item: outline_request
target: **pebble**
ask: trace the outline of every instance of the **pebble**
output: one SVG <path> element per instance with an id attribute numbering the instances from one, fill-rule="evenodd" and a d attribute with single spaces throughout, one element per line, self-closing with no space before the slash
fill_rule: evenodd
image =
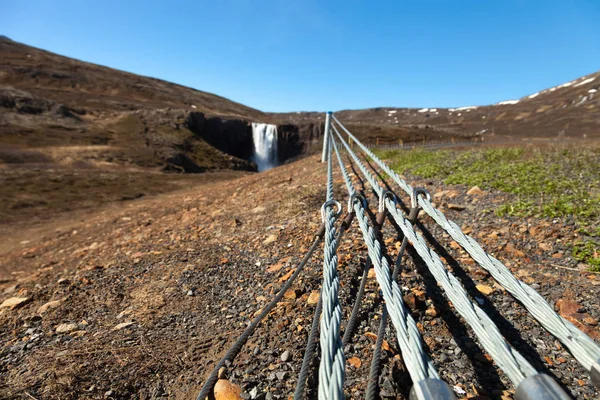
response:
<path id="1" fill-rule="evenodd" d="M 3 308 L 8 308 L 15 309 L 23 306 L 30 302 L 32 299 L 29 297 L 14 297 L 7 299 L 3 302 L 0 305 L 0 309 Z"/>
<path id="2" fill-rule="evenodd" d="M 284 381 L 289 375 L 290 374 L 286 371 L 281 371 L 283 372 L 277 372 L 276 375 L 277 379 L 281 381 Z"/>
<path id="3" fill-rule="evenodd" d="M 121 330 L 126 328 L 136 323 L 134 322 L 130 321 L 128 322 L 124 322 L 117 325 L 113 328 L 113 331 Z"/>
<path id="4" fill-rule="evenodd" d="M 55 300 L 46 303 L 38 308 L 37 311 L 38 314 L 42 314 L 49 310 L 50 309 L 57 308 L 62 302 L 62 300 Z"/>
<path id="5" fill-rule="evenodd" d="M 287 350 L 283 352 L 281 356 L 281 360 L 282 362 L 286 362 L 290 360 L 291 360 L 291 355 L 289 351 Z"/>
<path id="6" fill-rule="evenodd" d="M 242 399 L 241 394 L 242 390 L 239 386 L 225 379 L 219 379 L 215 385 L 214 390 L 214 396 L 215 400 L 237 400 Z"/>
<path id="7" fill-rule="evenodd" d="M 255 386 L 249 393 L 251 399 L 256 399 L 256 398 L 258 395 L 258 387 Z"/>
<path id="8" fill-rule="evenodd" d="M 319 291 L 312 291 L 307 300 L 307 303 L 310 304 L 317 304 L 319 299 L 320 295 Z"/>
<path id="9" fill-rule="evenodd" d="M 469 195 L 480 195 L 484 194 L 484 191 L 478 186 L 474 186 L 468 190 L 466 194 Z"/>
<path id="10" fill-rule="evenodd" d="M 67 333 L 72 332 L 78 330 L 78 324 L 74 323 L 65 323 L 58 325 L 54 330 L 58 333 Z"/>
<path id="11" fill-rule="evenodd" d="M 483 294 L 488 295 L 492 294 L 494 291 L 495 290 L 491 287 L 486 285 L 476 285 L 476 289 Z"/>
<path id="12" fill-rule="evenodd" d="M 263 241 L 263 245 L 267 245 L 275 242 L 276 240 L 277 242 L 277 236 L 272 234 L 271 234 Z"/>

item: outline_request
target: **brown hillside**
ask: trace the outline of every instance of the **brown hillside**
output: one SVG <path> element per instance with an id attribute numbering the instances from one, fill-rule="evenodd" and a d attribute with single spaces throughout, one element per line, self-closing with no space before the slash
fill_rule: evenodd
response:
<path id="1" fill-rule="evenodd" d="M 530 95 L 517 100 L 499 102 L 495 105 L 451 108 L 402 108 L 384 107 L 369 109 L 336 111 L 336 116 L 343 122 L 353 127 L 355 131 L 364 132 L 363 137 L 373 139 L 377 137 L 393 140 L 401 138 L 406 141 L 419 140 L 424 137 L 441 138 L 467 136 L 510 136 L 524 138 L 553 138 L 560 137 L 583 138 L 600 138 L 600 71 L 563 84 Z M 295 124 L 323 119 L 323 114 L 315 112 L 272 114 Z"/>
<path id="2" fill-rule="evenodd" d="M 220 169 L 254 169 L 248 161 L 252 149 L 250 121 L 269 122 L 270 117 L 259 111 L 215 95 L 157 79 L 145 77 L 65 57 L 0 37 L 0 162 L 11 164 L 16 159 L 26 162 L 32 161 L 25 151 L 33 149 L 54 163 L 65 166 L 79 161 L 94 165 L 101 163 L 142 167 L 168 167 L 173 170 L 192 172 Z M 233 141 L 240 142 L 236 149 L 218 145 Z M 56 146 L 66 150 L 57 156 Z M 79 151 L 82 146 L 87 150 L 83 153 Z"/>

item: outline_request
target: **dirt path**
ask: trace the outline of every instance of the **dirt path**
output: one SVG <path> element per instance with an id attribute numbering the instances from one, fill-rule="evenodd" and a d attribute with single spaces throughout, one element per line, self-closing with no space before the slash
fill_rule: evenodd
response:
<path id="1" fill-rule="evenodd" d="M 208 182 L 194 187 L 110 207 L 86 217 L 84 221 L 60 221 L 60 232 L 47 225 L 38 241 L 14 247 L 0 256 L 0 301 L 14 296 L 28 299 L 20 308 L 0 308 L 0 398 L 74 399 L 87 398 L 193 398 L 210 369 L 255 314 L 270 299 L 305 253 L 320 222 L 319 210 L 325 195 L 325 169 L 315 156 L 267 172 L 220 182 Z M 553 302 L 562 299 L 565 314 L 569 305 L 576 304 L 571 317 L 598 339 L 600 333 L 596 325 L 600 312 L 597 296 L 600 276 L 556 267 L 574 267 L 564 246 L 574 234 L 571 227 L 551 220 L 500 218 L 487 211 L 506 199 L 503 193 L 488 193 L 475 197 L 466 196 L 467 187 L 445 187 L 436 181 L 411 182 L 429 188 L 433 195 L 444 190 L 457 191 L 451 202 L 468 205 L 465 211 L 444 209 L 450 191 L 437 196 L 439 206 L 515 272 Z M 314 307 L 307 298 L 320 287 L 322 256 L 318 251 L 294 286 L 292 292 L 267 318 L 227 372 L 228 379 L 241 386 L 247 398 L 285 398 L 293 392 Z M 481 398 L 495 398 L 512 393 L 512 385 L 489 359 L 416 258 L 401 278 L 406 300 L 419 323 L 427 349 L 442 376 L 456 391 Z M 472 295 L 476 295 L 508 340 L 528 358 L 535 367 L 556 377 L 577 399 L 598 397 L 585 372 L 552 336 L 548 335 L 515 301 L 425 217 L 422 224 L 447 251 L 444 258 Z M 363 398 L 373 342 L 381 310 L 375 279 L 369 278 L 360 326 L 345 356 L 353 362 L 347 366 L 346 391 L 349 398 Z M 356 223 L 341 243 L 339 269 L 344 322 L 348 319 L 366 251 Z M 411 387 L 393 336 L 389 331 L 380 386 L 382 397 L 404 397 Z M 383 234 L 389 255 L 394 258 L 398 237 L 393 227 L 387 223 Z M 341 178 L 336 176 L 336 198 L 345 199 Z M 474 291 L 477 284 L 491 288 L 488 295 Z M 281 355 L 288 350 L 290 357 L 284 362 Z M 546 243 L 556 243 L 547 251 Z"/>

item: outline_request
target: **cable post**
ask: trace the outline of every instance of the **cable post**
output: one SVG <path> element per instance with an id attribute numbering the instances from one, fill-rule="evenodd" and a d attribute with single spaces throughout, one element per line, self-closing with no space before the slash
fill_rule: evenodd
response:
<path id="1" fill-rule="evenodd" d="M 331 118 L 332 112 L 328 111 L 326 114 L 325 124 L 324 131 L 323 147 L 322 152 L 322 156 L 321 163 L 325 163 L 327 159 L 328 150 L 329 144 L 328 142 L 330 134 Z"/>

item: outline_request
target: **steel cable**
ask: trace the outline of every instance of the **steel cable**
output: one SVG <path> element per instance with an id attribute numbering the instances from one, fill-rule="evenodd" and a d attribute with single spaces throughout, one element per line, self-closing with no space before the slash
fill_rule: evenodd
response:
<path id="1" fill-rule="evenodd" d="M 338 294 L 340 286 L 339 278 L 337 274 L 337 246 L 335 222 L 336 216 L 332 208 L 335 203 L 333 199 L 333 178 L 332 173 L 331 150 L 329 146 L 327 154 L 327 198 L 322 210 L 323 221 L 325 225 L 323 272 L 323 279 L 321 296 L 322 300 L 322 316 L 320 324 L 320 334 L 321 356 L 319 371 L 318 397 L 322 400 L 330 399 L 335 400 L 344 398 L 343 386 L 344 382 L 345 364 L 342 342 L 340 336 L 340 331 L 342 312 Z M 330 136 L 328 140 L 330 146 L 332 141 Z"/>
<path id="2" fill-rule="evenodd" d="M 251 323 L 234 343 L 227 352 L 216 365 L 202 387 L 195 400 L 204 400 L 210 395 L 213 390 L 214 386 L 218 379 L 218 373 L 221 368 L 224 367 L 227 361 L 232 362 L 248 339 L 261 321 L 275 306 L 284 296 L 285 292 L 290 288 L 292 284 L 302 271 L 312 255 L 317 246 L 323 237 L 320 230 L 311 246 L 296 270 L 272 300 Z"/>
<path id="3" fill-rule="evenodd" d="M 294 393 L 294 400 L 300 400 L 303 398 L 305 390 L 306 380 L 308 376 L 310 364 L 312 360 L 316 346 L 316 337 L 319 326 L 319 321 L 322 309 L 322 297 L 320 292 L 318 302 L 314 313 L 310 332 L 308 337 L 306 350 L 305 350 L 301 367 Z M 336 238 L 338 246 L 346 230 L 349 228 L 354 217 L 354 213 L 350 212 L 341 225 Z"/>
<path id="4" fill-rule="evenodd" d="M 367 388 L 365 396 L 366 400 L 376 400 L 378 389 L 378 382 L 380 367 L 381 350 L 388 320 L 388 314 L 386 309 L 384 306 L 382 313 L 377 335 L 376 343 L 372 358 L 369 375 L 367 383 Z M 398 253 L 392 275 L 392 280 L 396 282 L 400 271 L 402 259 L 406 248 L 408 244 L 408 240 L 406 236 L 404 236 Z M 413 225 L 418 215 L 419 208 L 413 207 L 410 211 L 408 219 Z"/>
<path id="5" fill-rule="evenodd" d="M 410 222 L 401 215 L 392 200 L 386 199 L 385 203 L 388 211 L 425 263 L 430 272 L 443 289 L 457 311 L 473 329 L 481 344 L 506 374 L 512 382 L 516 386 L 527 377 L 537 373 L 527 360 L 522 356 L 505 340 L 496 326 L 486 313 L 470 300 L 466 292 L 456 277 L 445 269 L 438 255 L 429 248 L 423 238 L 415 232 Z M 336 128 L 332 126 L 333 130 L 371 186 L 380 197 L 384 191 L 343 139 Z"/>
<path id="6" fill-rule="evenodd" d="M 412 316 L 403 301 L 400 288 L 396 282 L 392 281 L 388 261 L 382 253 L 380 244 L 375 235 L 375 231 L 369 224 L 362 202 L 357 201 L 352 205 L 368 249 L 368 253 L 376 272 L 376 278 L 379 284 L 394 327 L 397 333 L 397 337 L 405 364 L 414 383 L 429 378 L 439 378 L 435 368 L 425 353 L 422 345 L 420 333 Z M 331 139 L 331 144 L 335 151 L 349 195 L 355 194 L 353 185 L 347 173 L 334 141 Z"/>
<path id="7" fill-rule="evenodd" d="M 438 224 L 483 268 L 491 274 L 493 278 L 518 300 L 522 303 L 525 307 L 543 327 L 562 342 L 571 352 L 576 359 L 588 370 L 593 368 L 600 369 L 600 347 L 592 339 L 554 311 L 552 307 L 542 296 L 528 285 L 517 279 L 503 263 L 488 253 L 471 237 L 463 233 L 459 226 L 455 222 L 450 221 L 425 198 L 419 197 L 418 201 L 423 210 Z M 413 193 L 410 185 L 400 177 L 367 148 L 338 121 L 336 117 L 332 116 L 334 120 L 365 153 L 408 194 Z M 600 387 L 600 381 L 595 385 Z"/>

